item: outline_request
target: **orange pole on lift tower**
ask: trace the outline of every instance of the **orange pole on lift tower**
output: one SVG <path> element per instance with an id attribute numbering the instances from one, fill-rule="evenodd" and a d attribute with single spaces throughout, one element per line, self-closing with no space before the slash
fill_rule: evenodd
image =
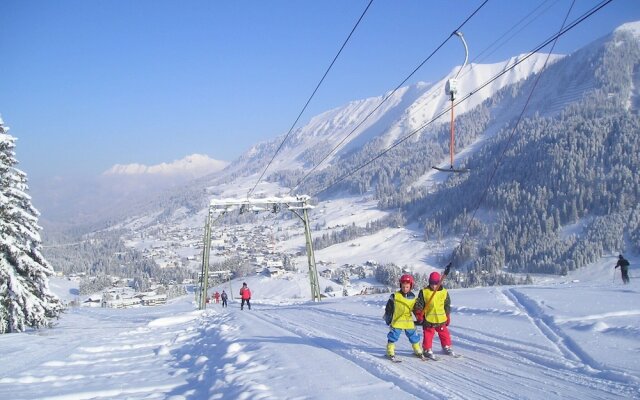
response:
<path id="1" fill-rule="evenodd" d="M 450 164 L 451 168 L 453 168 L 454 160 L 453 162 L 454 154 L 454 103 L 452 99 L 451 104 L 451 114 L 450 135 Z"/>
<path id="2" fill-rule="evenodd" d="M 458 31 L 454 32 L 454 34 L 459 37 L 463 44 L 465 51 L 465 59 L 463 64 L 453 78 L 448 79 L 445 87 L 445 91 L 449 97 L 451 102 L 450 140 L 449 146 L 450 150 L 450 168 L 446 169 L 434 166 L 431 168 L 444 172 L 452 172 L 457 173 L 464 172 L 468 172 L 468 168 L 454 169 L 455 131 L 455 115 L 454 108 L 456 95 L 458 91 L 458 76 L 467 64 L 468 58 L 468 48 L 462 33 Z"/>

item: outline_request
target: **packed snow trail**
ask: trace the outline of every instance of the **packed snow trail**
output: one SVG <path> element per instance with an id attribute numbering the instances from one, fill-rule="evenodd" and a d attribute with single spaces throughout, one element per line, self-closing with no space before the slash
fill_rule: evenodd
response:
<path id="1" fill-rule="evenodd" d="M 182 372 L 172 367 L 174 358 L 169 349 L 191 340 L 197 333 L 193 326 L 201 316 L 190 303 L 182 301 L 169 308 L 142 308 L 126 310 L 80 308 L 70 310 L 64 314 L 55 328 L 20 334 L 0 335 L 0 346 L 3 350 L 0 365 L 0 399 L 36 399 L 77 400 L 81 399 L 126 398 L 164 399 L 170 390 L 184 383 Z M 168 313 L 179 315 L 166 318 Z"/>
<path id="2" fill-rule="evenodd" d="M 330 381 L 334 388 L 328 398 L 335 396 L 335 388 L 362 386 L 372 388 L 393 382 L 393 390 L 402 390 L 404 397 L 473 399 L 478 398 L 536 398 L 547 392 L 563 398 L 579 398 L 626 397 L 637 394 L 633 379 L 607 380 L 586 372 L 582 368 L 575 368 L 573 360 L 566 360 L 562 352 L 555 352 L 553 356 L 541 356 L 537 348 L 528 349 L 510 337 L 503 338 L 501 347 L 496 349 L 487 339 L 491 332 L 477 339 L 475 330 L 471 329 L 472 334 L 463 334 L 467 329 L 452 327 L 454 342 L 465 354 L 465 358 L 457 359 L 442 356 L 438 363 L 420 361 L 413 357 L 407 340 L 403 336 L 398 345 L 398 353 L 407 363 L 393 364 L 383 358 L 387 328 L 381 318 L 386 296 L 371 296 L 366 299 L 344 299 L 294 305 L 269 306 L 265 305 L 255 306 L 251 313 L 236 315 L 244 336 L 263 353 L 275 354 L 279 357 L 294 357 L 283 364 L 296 367 L 294 382 L 308 386 L 310 398 L 323 398 L 323 385 Z M 353 363 L 346 369 L 351 375 L 331 376 L 332 371 L 345 371 L 344 365 L 336 366 L 337 362 Z M 328 379 L 319 386 L 309 379 L 317 374 Z M 371 389 L 371 396 L 387 397 L 389 393 Z M 370 380 L 368 384 L 353 383 L 356 375 Z M 257 338 L 267 339 L 253 342 L 249 338 L 254 331 Z M 439 342 L 435 338 L 433 350 L 439 351 Z M 539 334 L 531 326 L 531 335 Z M 277 337 L 295 338 L 277 341 Z M 278 394 L 286 397 L 286 391 Z M 274 332 L 273 337 L 266 332 Z"/>
<path id="3" fill-rule="evenodd" d="M 270 300 L 252 299 L 252 310 L 241 311 L 239 302 L 230 301 L 228 309 L 214 304 L 204 311 L 195 311 L 192 297 L 179 298 L 164 306 L 129 309 L 75 309 L 64 315 L 55 329 L 0 336 L 0 399 L 171 399 L 368 399 L 541 399 L 615 399 L 640 398 L 640 364 L 638 360 L 638 299 L 640 282 L 625 286 L 531 286 L 451 290 L 453 348 L 465 356 L 458 359 L 441 355 L 439 361 L 422 361 L 413 356 L 408 340 L 403 335 L 395 348 L 403 363 L 393 363 L 384 357 L 388 329 L 381 317 L 388 294 L 327 299 L 317 303 L 283 299 Z M 440 355 L 439 340 L 435 338 L 433 350 Z M 259 294 L 266 284 L 251 288 Z"/>

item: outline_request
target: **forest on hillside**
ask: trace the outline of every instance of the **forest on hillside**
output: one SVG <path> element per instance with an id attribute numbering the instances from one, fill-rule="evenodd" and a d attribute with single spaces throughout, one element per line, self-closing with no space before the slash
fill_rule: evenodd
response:
<path id="1" fill-rule="evenodd" d="M 467 275 L 459 282 L 467 286 L 514 282 L 508 274 L 546 273 L 563 274 L 586 265 L 607 254 L 640 251 L 640 179 L 636 173 L 640 168 L 640 133 L 639 101 L 636 87 L 640 87 L 640 44 L 631 33 L 622 31 L 582 49 L 551 64 L 540 74 L 503 88 L 471 111 L 456 117 L 456 146 L 458 152 L 473 144 L 482 144 L 469 157 L 457 157 L 458 166 L 470 167 L 471 173 L 451 175 L 441 184 L 433 186 L 421 183 L 421 178 L 449 156 L 449 124 L 429 125 L 378 157 L 389 145 L 380 134 L 363 145 L 338 155 L 331 164 L 307 177 L 298 190 L 302 193 L 317 194 L 316 201 L 344 194 L 374 196 L 380 209 L 389 211 L 388 216 L 362 226 L 350 225 L 326 234 L 314 235 L 314 247 L 318 249 L 371 234 L 385 228 L 417 223 L 423 229 L 425 241 L 457 240 L 459 244 L 450 256 L 458 270 Z M 179 192 L 158 201 L 162 211 L 147 220 L 148 224 L 171 221 L 177 212 L 191 216 L 203 208 L 215 191 L 215 185 L 202 188 L 208 180 L 204 179 Z M 71 261 L 53 249 L 45 251 L 54 264 L 69 272 L 75 270 L 107 270 L 118 261 L 105 261 L 108 254 L 113 254 L 116 243 L 100 244 L 99 257 L 88 250 Z M 249 171 L 232 170 L 225 180 L 230 181 L 246 173 L 260 171 L 267 163 L 275 142 L 258 144 L 248 156 L 253 162 Z M 288 188 L 296 185 L 305 175 L 299 170 L 277 170 L 264 178 Z M 301 153 L 299 161 L 308 166 L 315 165 L 333 144 L 324 142 Z M 249 213 L 225 217 L 225 223 L 251 222 L 256 217 Z M 126 271 L 129 276 L 144 274 L 151 267 L 142 263 L 139 271 Z M 294 218 L 290 214 L 278 218 Z"/>
<path id="2" fill-rule="evenodd" d="M 552 65 L 542 73 L 538 82 L 547 94 L 556 91 L 562 96 L 562 89 L 552 84 L 572 84 L 577 87 L 588 87 L 578 100 L 570 103 L 557 112 L 544 113 L 531 108 L 522 119 L 513 118 L 468 159 L 462 161 L 472 172 L 453 176 L 435 189 L 421 187 L 415 182 L 448 155 L 447 126 L 442 124 L 429 134 L 424 133 L 397 146 L 381 159 L 358 170 L 322 195 L 327 196 L 343 192 L 355 194 L 375 193 L 380 208 L 395 212 L 400 209 L 407 224 L 418 221 L 424 230 L 425 240 L 437 240 L 447 237 L 462 238 L 453 256 L 456 266 L 472 274 L 488 271 L 495 276 L 508 272 L 563 274 L 595 261 L 605 254 L 640 251 L 640 178 L 637 173 L 640 168 L 640 119 L 637 100 L 633 91 L 640 75 L 640 45 L 630 32 L 618 32 L 616 38 L 585 49 Z M 504 89 L 472 111 L 456 118 L 457 144 L 464 148 L 497 123 L 504 109 L 521 110 L 538 77 L 533 77 Z M 306 182 L 305 190 L 309 192 L 323 188 L 339 179 L 345 171 L 353 170 L 380 154 L 381 140 L 373 140 L 357 151 L 342 156 L 341 162 L 318 173 Z M 353 239 L 355 229 L 334 233 L 335 238 Z M 533 97 L 532 103 L 544 108 L 542 100 Z M 487 276 L 482 285 L 496 277 Z"/>
<path id="3" fill-rule="evenodd" d="M 168 284 L 172 282 L 180 283 L 185 279 L 197 279 L 197 274 L 184 268 L 175 267 L 163 268 L 157 265 L 153 259 L 144 256 L 141 252 L 124 244 L 122 231 L 112 230 L 77 236 L 64 236 L 65 241 L 55 245 L 55 238 L 49 238 L 49 245 L 43 247 L 42 252 L 56 272 L 60 272 L 66 276 L 76 274 L 102 278 L 97 281 L 92 281 L 92 288 L 89 292 L 95 292 L 109 286 L 110 281 L 109 277 L 116 277 L 134 280 L 136 287 L 142 290 L 149 287 L 152 283 Z"/>

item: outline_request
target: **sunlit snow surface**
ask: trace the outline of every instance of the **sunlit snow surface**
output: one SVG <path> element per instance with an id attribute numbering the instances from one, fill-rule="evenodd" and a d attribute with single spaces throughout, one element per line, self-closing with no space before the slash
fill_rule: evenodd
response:
<path id="1" fill-rule="evenodd" d="M 126 309 L 75 308 L 64 314 L 53 329 L 0 336 L 0 399 L 387 399 L 391 398 L 518 399 L 560 398 L 565 399 L 640 398 L 640 288 L 638 259 L 631 258 L 631 285 L 622 286 L 618 270 L 614 271 L 614 256 L 567 277 L 537 277 L 539 284 L 530 286 L 480 288 L 451 290 L 453 347 L 464 357 L 455 359 L 442 356 L 439 362 L 423 362 L 412 357 L 407 338 L 401 337 L 396 351 L 405 362 L 394 365 L 383 358 L 387 329 L 381 318 L 388 294 L 328 298 L 319 303 L 308 302 L 308 278 L 302 274 L 276 279 L 253 277 L 244 279 L 253 291 L 252 310 L 241 311 L 235 298 L 226 309 L 214 304 L 204 311 L 195 310 L 192 297 L 183 297 L 163 306 Z M 54 280 L 51 286 L 68 299 L 75 289 L 66 281 Z M 241 282 L 231 281 L 231 286 L 217 287 L 235 294 Z"/>

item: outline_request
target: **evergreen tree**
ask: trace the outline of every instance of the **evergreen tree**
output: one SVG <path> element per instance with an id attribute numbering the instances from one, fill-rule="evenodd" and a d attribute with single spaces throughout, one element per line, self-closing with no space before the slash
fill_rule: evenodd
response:
<path id="1" fill-rule="evenodd" d="M 28 328 L 38 328 L 50 325 L 50 319 L 57 317 L 62 312 L 62 306 L 59 300 L 48 288 L 48 277 L 53 274 L 53 268 L 44 258 L 40 252 L 41 242 L 37 220 L 39 213 L 32 205 L 28 190 L 26 174 L 15 167 L 17 163 L 14 151 L 16 139 L 7 133 L 8 129 L 0 118 L 0 333 L 20 332 Z"/>

